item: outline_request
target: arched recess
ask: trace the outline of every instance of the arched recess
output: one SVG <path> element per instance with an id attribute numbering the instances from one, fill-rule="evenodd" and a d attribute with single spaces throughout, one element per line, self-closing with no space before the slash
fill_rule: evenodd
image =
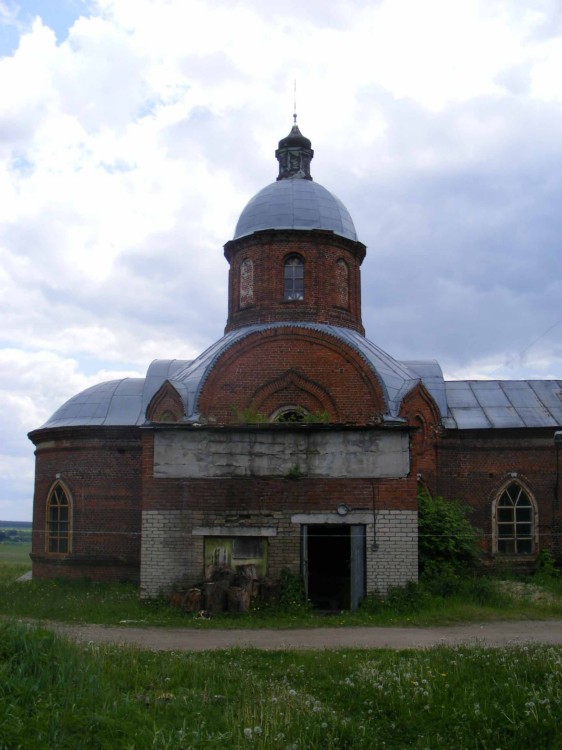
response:
<path id="1" fill-rule="evenodd" d="M 335 267 L 335 281 L 334 300 L 336 305 L 345 309 L 349 309 L 349 280 L 350 276 L 349 271 L 349 266 L 343 258 L 339 258 L 336 262 Z"/>
<path id="2" fill-rule="evenodd" d="M 165 381 L 152 398 L 147 408 L 146 417 L 150 422 L 177 422 L 181 420 L 184 415 L 184 408 L 182 400 L 177 390 L 169 381 Z"/>
<path id="3" fill-rule="evenodd" d="M 251 258 L 245 258 L 240 265 L 240 296 L 239 303 L 241 308 L 249 306 L 254 303 L 254 264 Z"/>
<path id="4" fill-rule="evenodd" d="M 534 555 L 538 549 L 538 507 L 533 494 L 530 489 L 520 478 L 511 476 L 501 486 L 494 498 L 492 505 L 493 551 L 499 555 L 514 556 Z"/>
<path id="5" fill-rule="evenodd" d="M 318 383 L 292 369 L 286 371 L 279 376 L 264 384 L 253 393 L 252 402 L 258 412 L 274 416 L 289 408 L 292 410 L 300 408 L 309 413 L 327 412 L 330 421 L 338 422 L 338 411 L 335 403 L 329 392 Z"/>
<path id="6" fill-rule="evenodd" d="M 411 435 L 411 448 L 412 470 L 429 485 L 434 485 L 437 468 L 436 444 L 440 433 L 441 416 L 435 401 L 422 383 L 418 383 L 403 399 L 400 408 L 400 416 L 406 419 L 409 425 L 414 428 Z"/>
<path id="7" fill-rule="evenodd" d="M 416 413 L 412 420 L 412 425 L 414 428 L 414 432 L 412 436 L 412 448 L 414 453 L 418 459 L 423 459 L 423 457 L 427 448 L 428 440 L 428 426 L 423 414 Z"/>
<path id="8" fill-rule="evenodd" d="M 73 504 L 70 490 L 64 482 L 57 480 L 52 486 L 48 493 L 46 507 L 46 552 L 55 555 L 66 555 L 72 552 L 72 528 Z"/>

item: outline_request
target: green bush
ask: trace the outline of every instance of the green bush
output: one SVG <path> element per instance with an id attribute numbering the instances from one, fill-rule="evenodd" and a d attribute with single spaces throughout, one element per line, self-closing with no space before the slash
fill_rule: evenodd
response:
<path id="1" fill-rule="evenodd" d="M 446 598 L 461 596 L 467 601 L 482 605 L 497 603 L 498 597 L 498 591 L 493 578 L 487 575 L 480 575 L 473 571 L 464 571 L 457 566 L 448 563 L 428 561 L 420 578 L 420 586 L 428 595 Z"/>
<path id="2" fill-rule="evenodd" d="M 544 578 L 556 578 L 560 576 L 560 572 L 556 565 L 555 559 L 551 551 L 546 548 L 542 548 L 538 556 L 536 566 L 536 576 Z"/>
<path id="3" fill-rule="evenodd" d="M 310 605 L 306 600 L 305 593 L 304 584 L 302 576 L 294 574 L 287 569 L 283 569 L 280 578 L 281 583 L 279 601 L 279 608 L 283 611 L 291 611 L 308 609 Z"/>
<path id="4" fill-rule="evenodd" d="M 385 611 L 392 612 L 397 615 L 408 614 L 421 610 L 427 602 L 427 594 L 424 587 L 414 582 L 410 581 L 403 586 L 390 587 L 385 596 L 377 592 L 364 597 L 360 604 L 360 610 L 365 613 L 372 614 L 376 614 Z"/>
<path id="5" fill-rule="evenodd" d="M 480 547 L 481 531 L 473 526 L 468 519 L 470 509 L 458 502 L 446 500 L 439 496 L 431 497 L 427 491 L 421 489 L 418 495 L 419 527 L 419 565 L 421 574 L 426 573 L 428 578 L 434 578 L 441 567 L 445 578 L 473 571 L 477 568 L 481 555 Z"/>
<path id="6" fill-rule="evenodd" d="M 459 592 L 462 582 L 462 577 L 457 566 L 448 562 L 431 560 L 427 560 L 424 565 L 420 580 L 426 590 L 433 596 L 449 597 L 454 595 Z"/>

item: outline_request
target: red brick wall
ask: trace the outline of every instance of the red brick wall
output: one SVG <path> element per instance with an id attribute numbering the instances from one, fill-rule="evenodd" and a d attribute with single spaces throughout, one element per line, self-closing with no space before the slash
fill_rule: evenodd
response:
<path id="1" fill-rule="evenodd" d="M 447 431 L 438 443 L 437 452 L 437 474 L 433 482 L 432 490 L 446 498 L 460 500 L 475 509 L 470 520 L 484 531 L 487 550 L 491 550 L 493 526 L 492 521 L 492 505 L 501 489 L 514 473 L 531 492 L 538 506 L 540 547 L 549 547 L 560 557 L 561 549 L 559 531 L 561 509 L 555 497 L 556 471 L 556 459 L 552 430 L 529 430 Z"/>
<path id="2" fill-rule="evenodd" d="M 272 231 L 260 232 L 225 244 L 225 255 L 230 264 L 228 320 L 225 331 L 252 324 L 291 321 L 308 321 L 347 327 L 365 333 L 361 320 L 360 266 L 365 254 L 365 246 L 360 243 L 338 237 L 332 233 L 319 231 Z M 304 300 L 284 301 L 284 260 L 291 254 L 298 254 L 304 260 Z M 244 261 L 251 261 L 253 265 L 246 264 L 244 275 L 245 281 L 241 303 L 241 266 Z M 340 260 L 345 261 L 349 274 L 343 274 Z M 252 268 L 252 274 L 248 273 L 247 268 Z M 249 283 L 253 287 L 249 293 Z"/>
<path id="3" fill-rule="evenodd" d="M 309 479 L 303 477 L 296 479 L 282 478 L 184 479 L 154 479 L 153 474 L 153 432 L 143 430 L 143 510 L 203 510 L 211 516 L 220 515 L 227 523 L 230 515 L 239 519 L 245 514 L 282 512 L 301 513 L 316 511 L 334 512 L 339 503 L 345 502 L 354 510 L 417 510 L 416 477 L 411 475 L 403 479 Z"/>
<path id="4" fill-rule="evenodd" d="M 415 478 L 366 480 L 334 479 L 243 478 L 226 480 L 198 479 L 154 479 L 150 477 L 145 480 L 144 495 L 144 510 L 202 510 L 216 521 L 215 516 L 220 515 L 227 524 L 230 516 L 238 522 L 244 514 L 275 512 L 303 513 L 324 511 L 333 513 L 339 503 L 345 502 L 354 510 L 372 511 L 374 505 L 377 510 L 417 510 Z"/>
<path id="5" fill-rule="evenodd" d="M 433 486 L 435 482 L 437 467 L 437 441 L 441 432 L 440 425 L 440 415 L 435 403 L 424 386 L 420 384 L 407 394 L 402 403 L 399 415 L 405 419 L 412 428 L 411 439 L 411 473 L 419 479 L 422 485 Z"/>
<path id="6" fill-rule="evenodd" d="M 357 353 L 334 338 L 316 331 L 294 327 L 287 327 L 258 332 L 236 343 L 219 358 L 202 389 L 199 400 L 199 412 L 207 421 L 228 424 L 240 421 L 236 413 L 248 409 L 270 416 L 277 408 L 289 405 L 299 405 L 312 412 L 327 410 L 330 420 L 340 423 L 367 424 L 375 422 L 386 410 L 380 386 L 373 373 Z"/>
<path id="7" fill-rule="evenodd" d="M 83 428 L 36 431 L 31 437 L 37 446 L 32 549 L 33 575 L 38 578 L 56 576 L 71 578 L 89 577 L 93 579 L 125 579 L 138 580 L 140 559 L 141 502 L 140 441 L 139 430 L 134 428 L 105 428 L 87 427 Z M 58 478 L 70 492 L 72 508 L 72 554 L 59 556 L 46 553 L 46 505 L 49 491 Z"/>

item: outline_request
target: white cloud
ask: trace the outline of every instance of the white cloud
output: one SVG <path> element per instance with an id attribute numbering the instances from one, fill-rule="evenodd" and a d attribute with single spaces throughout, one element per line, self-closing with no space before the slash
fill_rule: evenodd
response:
<path id="1" fill-rule="evenodd" d="M 364 319 L 369 337 L 399 358 L 437 358 L 450 376 L 547 377 L 562 371 L 561 332 L 556 326 L 526 350 L 560 315 L 562 269 L 559 250 L 562 159 L 559 155 L 562 17 L 557 0 L 426 0 L 338 0 L 328 3 L 288 1 L 277 7 L 249 0 L 100 0 L 39 19 L 22 2 L 19 16 L 12 5 L 0 2 L 0 19 L 20 34 L 19 46 L 0 60 L 0 359 L 3 405 L 5 502 L 17 502 L 18 517 L 29 517 L 32 487 L 32 447 L 25 437 L 69 396 L 116 373 L 143 373 L 151 358 L 191 358 L 221 335 L 226 316 L 227 265 L 221 252 L 247 199 L 276 176 L 275 145 L 290 129 L 295 77 L 300 125 L 315 147 L 312 175 L 346 202 L 369 252 L 363 268 Z"/>

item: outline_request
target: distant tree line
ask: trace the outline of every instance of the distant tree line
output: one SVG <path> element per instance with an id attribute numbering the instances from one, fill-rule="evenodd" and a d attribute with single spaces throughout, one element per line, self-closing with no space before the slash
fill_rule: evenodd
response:
<path id="1" fill-rule="evenodd" d="M 0 528 L 0 543 L 31 543 L 32 539 L 32 532 L 30 527 L 22 529 L 20 528 Z"/>

